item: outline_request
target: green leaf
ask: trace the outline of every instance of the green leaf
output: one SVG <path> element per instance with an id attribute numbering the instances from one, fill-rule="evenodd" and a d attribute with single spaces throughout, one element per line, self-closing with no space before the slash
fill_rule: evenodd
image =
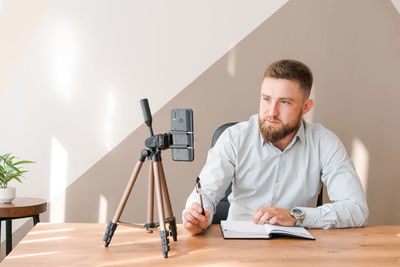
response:
<path id="1" fill-rule="evenodd" d="M 37 162 L 22 160 L 24 161 L 19 161 L 13 164 L 15 166 L 16 165 L 30 163 L 35 163 Z"/>
<path id="2" fill-rule="evenodd" d="M 14 178 L 14 179 L 21 183 L 23 182 L 17 177 Z"/>
<path id="3" fill-rule="evenodd" d="M 10 173 L 6 175 L 5 178 L 6 179 L 12 179 L 16 177 L 19 177 L 21 175 L 17 173 Z"/>
<path id="4" fill-rule="evenodd" d="M 10 153 L 7 153 L 2 156 L 2 157 L 4 161 L 6 161 L 10 155 Z"/>
<path id="5" fill-rule="evenodd" d="M 17 168 L 11 165 L 8 166 L 7 165 L 4 169 L 7 171 L 12 172 L 14 171 L 21 174 L 23 173 Z"/>

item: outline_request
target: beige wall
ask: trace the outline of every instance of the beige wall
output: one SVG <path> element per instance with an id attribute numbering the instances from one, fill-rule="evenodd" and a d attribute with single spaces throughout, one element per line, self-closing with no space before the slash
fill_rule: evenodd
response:
<path id="1" fill-rule="evenodd" d="M 168 150 L 163 158 L 175 214 L 179 220 L 186 198 L 204 162 L 213 131 L 224 122 L 245 120 L 258 109 L 258 96 L 262 74 L 267 64 L 279 58 L 296 58 L 308 64 L 314 72 L 315 80 L 313 96 L 316 104 L 310 119 L 315 122 L 319 122 L 335 132 L 343 141 L 350 155 L 354 157 L 356 168 L 363 180 L 370 209 L 369 224 L 400 224 L 400 213 L 396 211 L 400 200 L 397 190 L 400 186 L 398 176 L 400 172 L 398 163 L 400 146 L 396 140 L 399 135 L 397 100 L 400 96 L 398 91 L 397 78 L 400 67 L 400 17 L 390 1 L 291 1 L 256 29 L 154 115 L 154 131 L 160 133 L 169 131 L 169 110 L 178 107 L 191 107 L 195 113 L 196 159 L 193 163 L 171 162 Z M 97 198 L 100 193 L 108 199 L 108 218 L 112 217 L 147 133 L 147 129 L 142 125 L 112 151 L 99 161 L 67 190 L 67 221 L 95 221 L 97 217 Z M 145 175 L 142 175 L 123 214 L 124 220 L 142 222 L 145 218 Z"/>

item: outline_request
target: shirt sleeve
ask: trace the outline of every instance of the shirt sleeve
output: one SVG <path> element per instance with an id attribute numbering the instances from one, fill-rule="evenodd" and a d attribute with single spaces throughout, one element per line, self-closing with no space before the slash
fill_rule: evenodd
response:
<path id="1" fill-rule="evenodd" d="M 235 169 L 236 149 L 234 145 L 231 129 L 229 128 L 223 132 L 216 143 L 214 147 L 209 150 L 206 163 L 199 176 L 201 184 L 204 208 L 210 212 L 209 224 L 211 224 L 213 216 L 215 212 L 216 206 L 223 197 L 234 176 Z M 195 189 L 193 189 L 186 202 L 186 208 L 191 206 L 193 202 L 201 203 L 198 195 Z"/>
<path id="2" fill-rule="evenodd" d="M 327 188 L 328 195 L 332 203 L 328 203 L 316 208 L 300 207 L 305 213 L 305 218 L 301 226 L 315 228 L 319 228 L 330 229 L 335 228 L 358 227 L 366 225 L 369 212 L 364 192 L 359 178 L 351 160 L 347 154 L 345 148 L 337 136 L 330 132 L 320 141 L 320 163 L 322 175 L 321 179 Z"/>

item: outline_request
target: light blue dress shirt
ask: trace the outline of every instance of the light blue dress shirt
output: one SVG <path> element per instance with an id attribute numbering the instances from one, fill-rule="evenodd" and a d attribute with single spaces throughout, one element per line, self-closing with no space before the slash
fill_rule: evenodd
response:
<path id="1" fill-rule="evenodd" d="M 305 212 L 305 218 L 301 226 L 326 229 L 330 228 L 359 227 L 367 223 L 368 209 L 364 193 L 359 178 L 349 157 L 343 145 L 337 136 L 319 124 L 309 124 L 304 120 L 295 136 L 283 152 L 268 142 L 264 142 L 259 130 L 257 113 L 246 122 L 242 122 L 228 128 L 220 137 L 214 147 L 209 150 L 207 161 L 200 174 L 204 202 L 205 208 L 214 214 L 216 206 L 223 196 L 229 184 L 233 181 L 232 192 L 228 198 L 230 205 L 228 220 L 251 220 L 253 213 L 257 208 L 267 206 L 274 206 L 285 209 L 300 208 Z M 317 200 L 322 182 L 326 185 L 329 197 L 332 202 L 316 207 Z M 186 202 L 186 208 L 194 202 L 199 202 L 199 197 L 194 189 Z M 213 220 L 211 214 L 209 222 Z"/>

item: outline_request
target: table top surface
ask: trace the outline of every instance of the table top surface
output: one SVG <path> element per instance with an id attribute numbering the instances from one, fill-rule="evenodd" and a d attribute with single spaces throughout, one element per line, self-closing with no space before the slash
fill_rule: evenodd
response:
<path id="1" fill-rule="evenodd" d="M 315 236 L 317 240 L 308 240 L 285 237 L 281 237 L 270 240 L 223 240 L 219 225 L 212 225 L 205 234 L 193 236 L 183 229 L 182 225 L 178 225 L 178 241 L 174 242 L 170 236 L 170 251 L 167 259 L 162 257 L 160 238 L 158 232 L 150 234 L 141 229 L 130 228 L 122 225 L 118 227 L 108 248 L 104 247 L 102 239 L 106 228 L 106 224 L 53 224 L 39 223 L 16 247 L 2 262 L 2 266 L 110 266 L 139 265 L 152 266 L 156 265 L 227 266 L 241 266 L 245 265 L 262 266 L 400 266 L 400 226 L 369 226 L 361 228 L 328 230 L 310 229 L 310 233 Z"/>
<path id="2" fill-rule="evenodd" d="M 19 217 L 37 215 L 46 211 L 47 209 L 47 204 L 46 200 L 38 198 L 16 198 L 10 203 L 5 204 L 0 202 L 0 218 Z"/>

